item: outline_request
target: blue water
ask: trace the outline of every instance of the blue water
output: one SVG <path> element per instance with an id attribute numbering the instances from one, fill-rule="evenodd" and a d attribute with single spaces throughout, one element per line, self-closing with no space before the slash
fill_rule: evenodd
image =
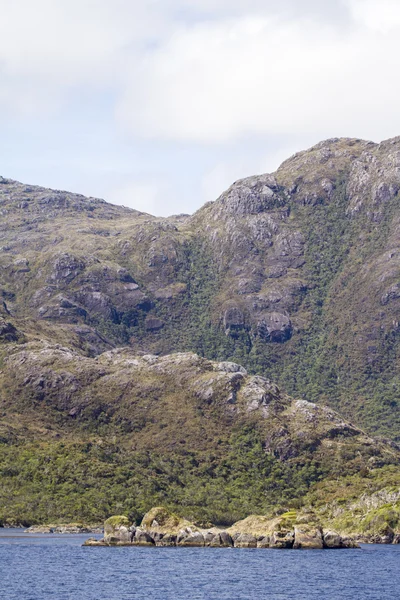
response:
<path id="1" fill-rule="evenodd" d="M 400 546 L 364 545 L 361 550 L 302 551 L 284 550 L 252 549 L 170 548 L 82 548 L 81 544 L 89 535 L 37 535 L 23 534 L 21 530 L 0 529 L 0 600 L 114 600 L 137 599 L 166 600 L 312 600 L 316 599 L 343 600 L 387 600 L 400 598 Z"/>

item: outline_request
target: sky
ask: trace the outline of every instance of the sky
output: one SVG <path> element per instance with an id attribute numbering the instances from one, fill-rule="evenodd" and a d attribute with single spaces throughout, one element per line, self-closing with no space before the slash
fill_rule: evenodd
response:
<path id="1" fill-rule="evenodd" d="M 254 174 L 274 171 L 285 158 L 326 138 L 345 136 L 380 141 L 400 134 L 400 49 L 400 2 L 396 0 L 34 0 L 0 0 L 0 175 L 27 183 L 79 192 L 161 216 L 193 212 L 206 202 L 217 198 L 234 180 Z"/>

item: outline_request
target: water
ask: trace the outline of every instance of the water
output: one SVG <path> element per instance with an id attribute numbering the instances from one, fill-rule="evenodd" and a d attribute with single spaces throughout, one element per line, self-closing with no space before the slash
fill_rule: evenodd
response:
<path id="1" fill-rule="evenodd" d="M 400 598 L 400 546 L 364 545 L 361 550 L 302 551 L 285 550 L 186 548 L 102 548 L 82 548 L 81 544 L 89 535 L 37 535 L 23 534 L 21 530 L 0 529 L 0 600 L 114 600 L 137 599 L 166 600 L 312 600 L 316 599 L 341 600 L 387 600 Z"/>

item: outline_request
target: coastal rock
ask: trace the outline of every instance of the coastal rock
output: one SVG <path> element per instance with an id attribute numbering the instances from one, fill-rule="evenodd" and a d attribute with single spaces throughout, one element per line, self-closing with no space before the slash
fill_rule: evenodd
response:
<path id="1" fill-rule="evenodd" d="M 326 531 L 324 531 L 323 538 L 323 543 L 324 547 L 329 548 L 341 548 L 343 544 L 343 542 L 342 538 L 337 532 L 330 530 Z"/>
<path id="2" fill-rule="evenodd" d="M 150 534 L 142 530 L 138 529 L 136 529 L 134 536 L 131 540 L 131 544 L 138 546 L 152 546 L 156 545 L 154 540 L 150 535 Z"/>
<path id="3" fill-rule="evenodd" d="M 51 534 L 55 532 L 55 527 L 51 526 L 43 525 L 34 525 L 36 526 L 32 526 L 25 530 L 25 533 L 38 534 Z"/>
<path id="4" fill-rule="evenodd" d="M 210 546 L 217 534 L 211 531 L 202 531 L 205 543 L 205 546 Z"/>
<path id="5" fill-rule="evenodd" d="M 226 309 L 223 316 L 223 322 L 226 335 L 233 335 L 244 328 L 245 324 L 245 318 L 243 312 L 236 306 L 232 306 Z"/>
<path id="6" fill-rule="evenodd" d="M 285 531 L 277 530 L 272 533 L 269 543 L 269 548 L 282 549 L 288 549 L 293 548 L 294 542 L 294 531 Z"/>
<path id="7" fill-rule="evenodd" d="M 246 533 L 239 533 L 233 537 L 234 544 L 235 548 L 256 548 L 257 546 L 257 540 L 253 535 Z"/>
<path id="8" fill-rule="evenodd" d="M 205 546 L 205 542 L 204 537 L 202 533 L 197 531 L 193 532 L 188 531 L 184 530 L 178 536 L 177 541 L 177 545 L 182 546 L 186 546 L 201 547 Z"/>
<path id="9" fill-rule="evenodd" d="M 176 537 L 184 531 L 188 533 L 199 530 L 193 523 L 171 512 L 163 506 L 157 506 L 159 507 L 154 507 L 144 515 L 141 525 L 141 529 L 150 533 L 154 537 L 155 534 L 169 535 L 173 535 Z"/>
<path id="10" fill-rule="evenodd" d="M 359 549 L 360 547 L 356 540 L 353 538 L 349 536 L 343 536 L 342 539 L 341 547 L 343 548 L 354 549 Z"/>
<path id="11" fill-rule="evenodd" d="M 104 524 L 104 539 L 105 543 L 116 543 L 120 542 L 127 543 L 131 543 L 131 532 L 129 531 L 130 525 L 128 517 L 119 515 L 121 516 L 113 516 L 106 520 Z"/>
<path id="12" fill-rule="evenodd" d="M 226 532 L 225 531 L 221 531 L 220 533 L 215 534 L 210 544 L 208 544 L 212 547 L 231 547 L 235 544 L 234 543 L 231 536 Z"/>
<path id="13" fill-rule="evenodd" d="M 25 530 L 25 533 L 42 534 L 48 534 L 52 533 L 59 534 L 72 534 L 95 533 L 103 533 L 103 527 L 99 526 L 90 526 L 78 524 L 74 524 L 54 525 L 35 525 L 31 526 Z"/>
<path id="14" fill-rule="evenodd" d="M 105 539 L 99 540 L 98 540 L 95 538 L 89 538 L 81 545 L 84 546 L 94 546 L 107 547 L 110 545 L 103 540 Z"/>
<path id="15" fill-rule="evenodd" d="M 177 542 L 177 535 L 173 534 L 164 534 L 157 542 L 156 540 L 156 545 L 158 546 L 165 547 L 176 546 Z"/>
<path id="16" fill-rule="evenodd" d="M 322 529 L 319 527 L 307 526 L 305 525 L 301 526 L 302 525 L 295 527 L 294 532 L 294 538 L 293 549 L 322 549 L 323 547 Z"/>

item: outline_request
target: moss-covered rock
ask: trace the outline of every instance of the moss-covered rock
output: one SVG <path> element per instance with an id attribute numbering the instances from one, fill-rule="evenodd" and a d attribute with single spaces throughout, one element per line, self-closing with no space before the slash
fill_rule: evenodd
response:
<path id="1" fill-rule="evenodd" d="M 171 512 L 164 507 L 160 506 L 158 507 L 154 507 L 144 515 L 140 526 L 147 531 L 154 533 L 160 533 L 166 535 L 178 535 L 183 530 L 188 529 L 194 532 L 199 530 L 193 523 Z"/>
<path id="2" fill-rule="evenodd" d="M 293 549 L 323 549 L 323 537 L 322 528 L 311 525 L 304 524 L 304 525 L 295 526 L 294 533 L 294 540 Z"/>
<path id="3" fill-rule="evenodd" d="M 118 515 L 117 516 L 113 516 L 106 520 L 104 524 L 104 539 L 105 543 L 113 544 L 122 543 L 131 543 L 131 534 L 129 530 L 130 525 L 129 520 L 126 516 Z"/>

